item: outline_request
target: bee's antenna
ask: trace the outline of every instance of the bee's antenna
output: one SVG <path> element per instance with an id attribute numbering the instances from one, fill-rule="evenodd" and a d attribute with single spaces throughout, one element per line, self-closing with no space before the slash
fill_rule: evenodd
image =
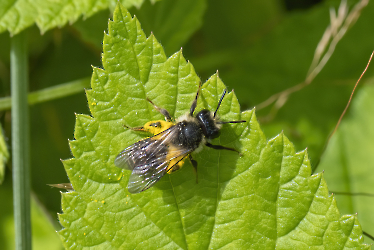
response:
<path id="1" fill-rule="evenodd" d="M 221 97 L 216 110 L 214 113 L 214 116 L 212 117 L 215 117 L 218 110 L 225 95 L 227 90 L 225 89 Z"/>
<path id="2" fill-rule="evenodd" d="M 190 110 L 190 116 L 193 116 L 194 111 L 197 105 L 198 95 L 199 97 L 199 92 L 201 87 L 201 83 L 200 82 L 198 89 L 198 91 L 197 91 L 195 99 L 192 104 Z"/>
<path id="3" fill-rule="evenodd" d="M 216 122 L 216 124 L 220 124 L 235 123 L 242 123 L 247 121 L 243 120 L 240 120 L 238 121 L 220 121 Z"/>

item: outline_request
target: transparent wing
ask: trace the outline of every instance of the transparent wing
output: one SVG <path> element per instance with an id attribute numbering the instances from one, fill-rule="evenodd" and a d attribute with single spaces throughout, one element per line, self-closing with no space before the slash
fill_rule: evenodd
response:
<path id="1" fill-rule="evenodd" d="M 188 149 L 178 149 L 180 150 L 172 149 L 174 150 L 169 150 L 167 154 L 156 157 L 151 160 L 145 164 L 136 166 L 133 170 L 129 179 L 128 187 L 129 193 L 138 193 L 143 191 L 151 187 L 162 177 L 163 177 L 168 170 L 170 161 L 177 158 L 181 160 L 192 151 Z"/>
<path id="2" fill-rule="evenodd" d="M 162 154 L 161 150 L 164 149 L 158 145 L 157 140 L 154 140 L 150 138 L 144 140 L 142 140 L 135 143 L 125 149 L 120 153 L 119 153 L 114 162 L 114 164 L 118 167 L 130 170 L 132 170 L 138 165 L 143 164 L 147 162 L 147 158 L 149 158 L 150 149 L 152 148 L 159 151 L 159 152 L 157 153 Z"/>
<path id="3" fill-rule="evenodd" d="M 171 144 L 172 139 L 177 135 L 178 131 L 176 126 L 174 126 L 150 138 L 138 142 L 130 146 L 121 152 L 115 159 L 115 165 L 122 168 L 132 170 L 128 185 L 129 192 L 134 193 L 139 193 L 151 187 L 167 172 L 170 161 L 177 158 L 184 159 L 182 158 L 191 152 L 191 150 L 177 147 Z"/>
<path id="4" fill-rule="evenodd" d="M 131 145 L 118 154 L 114 162 L 114 164 L 118 167 L 130 170 L 133 170 L 136 166 L 143 165 L 151 160 L 152 157 L 155 157 L 155 155 L 160 156 L 167 154 L 167 147 L 165 147 L 176 134 L 178 132 L 176 127 L 172 125 L 172 127 L 152 137 L 137 142 Z"/>

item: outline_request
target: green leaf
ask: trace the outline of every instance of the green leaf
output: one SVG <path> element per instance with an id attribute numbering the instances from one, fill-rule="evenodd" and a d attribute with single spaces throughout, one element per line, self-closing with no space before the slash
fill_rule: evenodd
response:
<path id="1" fill-rule="evenodd" d="M 3 182 L 5 174 L 5 170 L 6 164 L 9 158 L 9 154 L 5 140 L 3 130 L 1 125 L 0 128 L 0 185 Z"/>
<path id="2" fill-rule="evenodd" d="M 153 188 L 138 194 L 128 194 L 127 187 L 130 171 L 119 169 L 113 163 L 117 153 L 146 136 L 123 127 L 139 127 L 151 120 L 159 120 L 164 118 L 146 101 L 147 97 L 160 107 L 167 109 L 173 117 L 178 117 L 188 112 L 197 90 L 200 81 L 191 64 L 184 59 L 181 50 L 167 59 L 161 46 L 152 34 L 147 39 L 137 19 L 130 16 L 126 9 L 118 5 L 109 24 L 109 33 L 104 36 L 103 49 L 103 69 L 94 68 L 91 83 L 92 89 L 87 91 L 87 97 L 92 116 L 76 115 L 75 140 L 69 143 L 74 158 L 62 161 L 75 191 L 62 194 L 62 213 L 59 217 L 62 228 L 60 235 L 66 248 L 82 249 L 86 247 L 105 249 L 216 249 L 220 248 L 235 249 L 307 249 L 311 248 L 326 249 L 370 249 L 369 245 L 364 245 L 360 225 L 354 215 L 340 217 L 334 197 L 328 195 L 328 189 L 321 173 L 311 176 L 311 169 L 306 151 L 296 153 L 291 142 L 282 134 L 268 141 L 262 132 L 253 110 L 242 112 L 234 92 L 230 92 L 224 99 L 218 113 L 222 120 L 246 120 L 246 123 L 223 125 L 221 136 L 211 142 L 239 149 L 243 156 L 230 151 L 220 151 L 205 147 L 201 152 L 192 154 L 198 163 L 198 185 L 191 165 L 188 161 L 180 171 L 163 177 Z M 207 108 L 214 111 L 225 86 L 216 73 L 202 87 L 197 109 Z"/>
<path id="3" fill-rule="evenodd" d="M 115 5 L 119 1 L 113 0 L 83 0 L 69 1 L 39 0 L 30 1 L 26 0 L 4 0 L 0 2 L 0 33 L 8 30 L 13 35 L 17 34 L 26 28 L 36 23 L 42 33 L 43 33 L 50 29 L 63 26 L 67 23 L 73 23 L 82 15 L 86 18 L 99 11 Z M 144 0 L 122 0 L 121 2 L 127 7 L 134 6 L 139 8 Z"/>
<path id="4" fill-rule="evenodd" d="M 329 184 L 329 188 L 334 192 L 339 192 L 348 193 L 345 195 L 337 195 L 338 206 L 342 213 L 355 213 L 359 211 L 358 216 L 365 231 L 372 235 L 374 232 L 374 217 L 372 212 L 374 207 L 374 192 L 372 186 L 374 182 L 374 176 L 370 173 L 373 173 L 374 169 L 373 163 L 374 159 L 373 153 L 374 149 L 373 143 L 374 133 L 374 119 L 373 115 L 374 111 L 374 102 L 372 97 L 374 94 L 374 80 L 372 77 L 357 93 L 354 97 L 348 115 L 345 116 L 339 128 L 330 141 L 325 153 L 322 158 L 317 170 L 321 171 L 324 170 L 326 178 Z M 372 196 L 353 194 L 366 193 L 372 194 Z"/>

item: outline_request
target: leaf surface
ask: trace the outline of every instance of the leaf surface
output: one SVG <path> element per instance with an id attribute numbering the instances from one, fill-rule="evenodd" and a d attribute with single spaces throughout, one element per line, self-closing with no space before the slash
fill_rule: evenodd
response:
<path id="1" fill-rule="evenodd" d="M 181 171 L 165 176 L 152 188 L 139 194 L 128 194 L 127 187 L 130 171 L 119 169 L 113 163 L 116 155 L 126 147 L 147 136 L 123 127 L 139 127 L 151 120 L 160 120 L 164 118 L 146 101 L 147 97 L 160 107 L 167 109 L 173 117 L 178 117 L 188 112 L 197 90 L 200 80 L 191 64 L 187 62 L 180 51 L 167 58 L 161 46 L 153 35 L 146 37 L 137 19 L 132 18 L 125 8 L 118 4 L 103 42 L 103 69 L 94 68 L 91 84 L 92 89 L 87 91 L 87 97 L 92 116 L 76 115 L 75 140 L 69 143 L 74 157 L 63 162 L 75 191 L 62 194 L 62 213 L 59 218 L 64 229 L 59 232 L 66 248 L 82 249 L 88 247 L 107 249 L 273 249 L 349 249 L 370 249 L 364 244 L 360 226 L 355 216 L 340 216 L 334 197 L 328 195 L 328 189 L 321 173 L 311 176 L 311 169 L 306 151 L 296 153 L 292 144 L 282 133 L 268 142 L 256 119 L 254 110 L 240 112 L 240 107 L 234 92 L 227 93 L 218 112 L 219 117 L 225 121 L 246 119 L 246 123 L 223 125 L 221 136 L 211 142 L 239 149 L 243 156 L 230 151 L 220 151 L 205 147 L 201 152 L 191 154 L 198 161 L 198 184 L 192 166 L 187 160 Z M 225 87 L 217 73 L 203 84 L 196 111 L 205 108 L 214 111 Z"/>

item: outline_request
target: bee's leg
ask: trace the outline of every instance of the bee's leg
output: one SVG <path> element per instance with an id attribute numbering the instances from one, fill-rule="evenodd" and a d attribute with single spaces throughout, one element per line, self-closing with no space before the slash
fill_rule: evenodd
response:
<path id="1" fill-rule="evenodd" d="M 242 154 L 237 150 L 233 148 L 227 147 L 225 147 L 221 145 L 213 145 L 207 142 L 206 144 L 205 142 L 205 145 L 211 148 L 219 150 L 228 150 L 236 152 L 240 155 Z"/>
<path id="2" fill-rule="evenodd" d="M 192 165 L 193 165 L 196 176 L 196 183 L 198 183 L 198 179 L 197 168 L 197 161 L 193 159 L 191 155 L 189 155 L 189 158 Z"/>
<path id="3" fill-rule="evenodd" d="M 144 128 L 145 127 L 134 127 L 132 128 L 125 125 L 123 125 L 125 128 L 130 129 L 134 131 L 145 131 Z"/>
<path id="4" fill-rule="evenodd" d="M 198 99 L 199 93 L 201 86 L 201 84 L 199 84 L 198 91 L 197 91 L 195 99 L 192 104 L 190 110 L 190 116 L 193 116 L 194 111 L 197 105 L 197 101 Z"/>
<path id="5" fill-rule="evenodd" d="M 169 113 L 166 109 L 161 108 L 157 106 L 148 98 L 147 97 L 147 101 L 148 101 L 153 105 L 155 109 L 163 115 L 164 115 L 165 119 L 169 122 L 173 121 L 172 120 L 171 117 Z"/>

